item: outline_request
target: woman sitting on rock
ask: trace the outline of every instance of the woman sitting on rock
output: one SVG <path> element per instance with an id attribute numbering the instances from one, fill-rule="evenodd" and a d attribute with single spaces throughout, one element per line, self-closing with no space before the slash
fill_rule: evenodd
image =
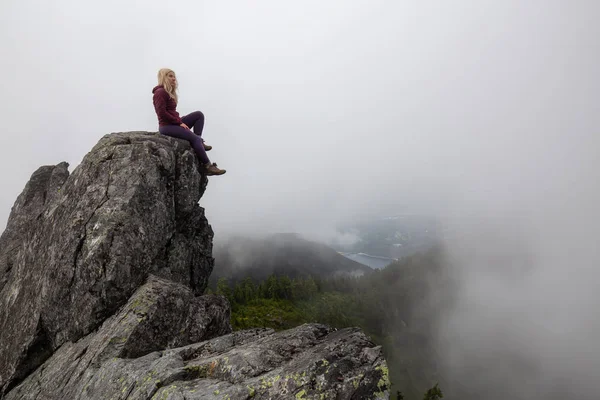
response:
<path id="1" fill-rule="evenodd" d="M 226 171 L 218 168 L 216 163 L 211 163 L 206 153 L 213 147 L 205 144 L 201 136 L 204 124 L 204 116 L 202 112 L 196 111 L 182 117 L 180 117 L 176 109 L 178 99 L 176 91 L 178 86 L 176 77 L 174 71 L 165 68 L 158 71 L 158 86 L 153 88 L 153 101 L 155 110 L 158 117 L 160 133 L 175 138 L 187 140 L 191 145 L 198 157 L 201 163 L 201 172 L 207 175 L 223 175 Z"/>

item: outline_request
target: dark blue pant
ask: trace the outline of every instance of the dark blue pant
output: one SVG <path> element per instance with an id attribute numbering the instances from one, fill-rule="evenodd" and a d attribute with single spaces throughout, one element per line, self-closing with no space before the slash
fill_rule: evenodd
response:
<path id="1" fill-rule="evenodd" d="M 159 133 L 175 138 L 187 140 L 191 145 L 201 162 L 205 164 L 211 163 L 204 149 L 204 141 L 201 136 L 202 134 L 205 119 L 203 113 L 199 111 L 195 111 L 185 116 L 181 117 L 182 122 L 186 124 L 193 132 L 178 125 L 168 125 L 159 127 Z"/>

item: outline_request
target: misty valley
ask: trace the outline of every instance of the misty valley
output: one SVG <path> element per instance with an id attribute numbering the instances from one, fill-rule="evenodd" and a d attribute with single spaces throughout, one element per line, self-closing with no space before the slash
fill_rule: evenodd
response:
<path id="1" fill-rule="evenodd" d="M 436 303 L 430 302 L 430 293 L 442 290 L 442 286 L 451 284 L 443 278 L 441 250 L 436 240 L 438 233 L 428 222 L 412 217 L 405 226 L 406 219 L 379 219 L 354 227 L 355 242 L 335 249 L 327 245 L 306 240 L 295 234 L 277 234 L 259 238 L 233 237 L 215 247 L 215 266 L 207 292 L 225 295 L 232 305 L 232 327 L 240 330 L 255 327 L 267 327 L 282 331 L 309 322 L 321 322 L 337 328 L 356 326 L 364 329 L 376 344 L 382 345 L 388 363 L 392 389 L 392 398 L 419 399 L 429 390 L 432 400 L 438 383 L 442 391 L 449 386 L 438 370 L 434 334 L 436 315 L 447 305 L 441 299 Z M 382 251 L 386 256 L 367 255 L 361 251 Z M 352 254 L 341 249 L 359 251 Z"/>

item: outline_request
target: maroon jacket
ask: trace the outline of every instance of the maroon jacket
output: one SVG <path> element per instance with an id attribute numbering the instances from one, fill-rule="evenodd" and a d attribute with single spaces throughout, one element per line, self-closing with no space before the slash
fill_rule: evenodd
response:
<path id="1" fill-rule="evenodd" d="M 177 104 L 169 95 L 162 85 L 154 87 L 152 91 L 154 95 L 153 100 L 155 110 L 158 117 L 159 126 L 172 125 L 180 125 L 182 121 L 176 109 Z"/>

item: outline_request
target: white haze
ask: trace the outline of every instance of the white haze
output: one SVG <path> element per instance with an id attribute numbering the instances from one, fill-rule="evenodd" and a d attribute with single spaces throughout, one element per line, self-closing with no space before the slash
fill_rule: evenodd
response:
<path id="1" fill-rule="evenodd" d="M 456 379 L 504 398 L 532 398 L 560 382 L 586 398 L 600 374 L 598 245 L 600 84 L 599 3 L 595 1 L 362 1 L 147 1 L 3 0 L 0 5 L 0 81 L 2 129 L 0 223 L 4 226 L 12 203 L 33 171 L 40 165 L 69 161 L 72 170 L 103 134 L 117 131 L 157 129 L 150 97 L 157 69 L 168 65 L 178 73 L 182 113 L 200 109 L 206 116 L 205 140 L 216 148 L 208 155 L 228 172 L 225 176 L 212 178 L 201 202 L 218 238 L 230 233 L 298 232 L 321 240 L 352 241 L 352 236 L 338 236 L 335 225 L 365 215 L 419 212 L 439 217 L 449 229 L 448 247 L 454 275 L 461 284 L 456 307 L 440 322 L 446 349 L 444 361 Z M 505 260 L 527 260 L 516 266 Z"/>

